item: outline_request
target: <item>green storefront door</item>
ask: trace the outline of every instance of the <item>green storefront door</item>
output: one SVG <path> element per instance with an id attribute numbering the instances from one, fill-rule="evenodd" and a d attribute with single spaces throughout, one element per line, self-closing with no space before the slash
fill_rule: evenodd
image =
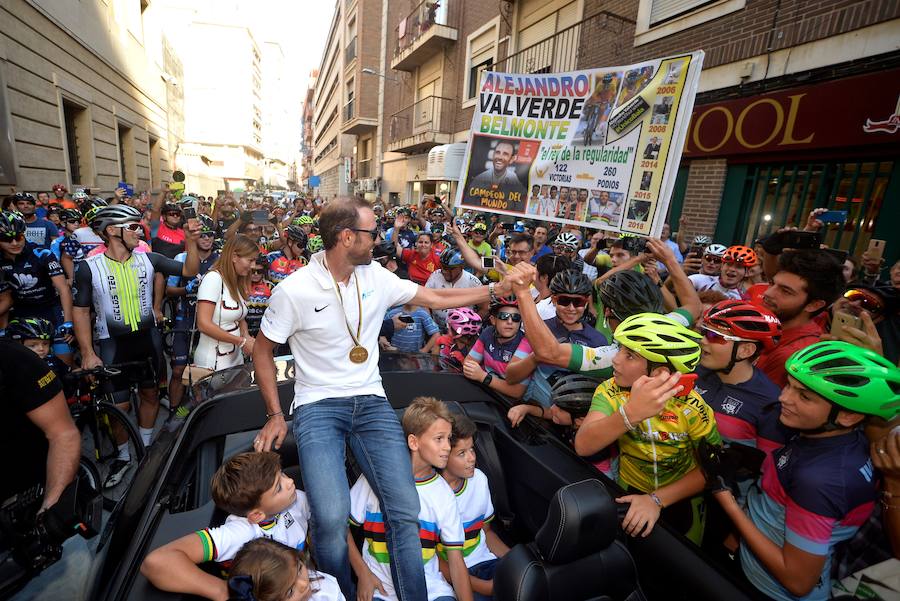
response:
<path id="1" fill-rule="evenodd" d="M 897 225 L 900 221 L 900 161 L 883 160 L 853 162 L 811 162 L 729 165 L 715 237 L 716 242 L 748 244 L 785 226 L 803 227 L 811 210 L 820 207 L 849 212 L 845 225 L 827 225 L 824 241 L 829 247 L 845 250 L 858 257 L 865 251 L 871 238 L 888 240 L 885 256 L 887 266 L 900 257 L 900 236 L 897 232 Z"/>

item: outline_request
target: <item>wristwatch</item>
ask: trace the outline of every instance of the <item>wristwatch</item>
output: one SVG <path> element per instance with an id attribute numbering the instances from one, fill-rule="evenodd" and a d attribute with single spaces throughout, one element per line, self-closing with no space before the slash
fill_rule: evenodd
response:
<path id="1" fill-rule="evenodd" d="M 482 381 L 482 384 L 489 387 L 493 379 L 493 375 L 489 373 L 488 374 L 487 373 Z"/>

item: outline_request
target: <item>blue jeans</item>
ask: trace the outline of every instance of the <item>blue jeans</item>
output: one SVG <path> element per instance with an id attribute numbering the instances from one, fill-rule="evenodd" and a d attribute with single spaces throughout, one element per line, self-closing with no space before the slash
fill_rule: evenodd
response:
<path id="1" fill-rule="evenodd" d="M 310 534 L 317 564 L 321 570 L 336 577 L 346 599 L 356 598 L 348 556 L 347 537 L 350 508 L 349 486 L 345 477 L 345 442 L 349 445 L 366 478 L 379 498 L 386 525 L 387 545 L 391 560 L 391 572 L 397 594 L 401 601 L 422 601 L 427 599 L 418 522 L 419 506 L 406 439 L 394 410 L 384 397 L 365 395 L 325 399 L 298 407 L 294 412 L 293 425 L 305 489 L 311 509 Z"/>
<path id="2" fill-rule="evenodd" d="M 492 559 L 480 563 L 473 566 L 468 569 L 469 575 L 482 580 L 493 580 L 499 559 Z M 473 591 L 473 601 L 488 601 L 494 598 L 491 596 L 483 595 Z"/>

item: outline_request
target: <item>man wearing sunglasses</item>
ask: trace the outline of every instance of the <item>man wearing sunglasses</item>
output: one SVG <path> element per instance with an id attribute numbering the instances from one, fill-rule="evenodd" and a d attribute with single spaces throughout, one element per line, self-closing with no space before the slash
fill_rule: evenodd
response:
<path id="1" fill-rule="evenodd" d="M 509 296 L 492 302 L 490 308 L 490 326 L 484 329 L 470 351 L 463 364 L 463 373 L 469 379 L 483 384 L 514 399 L 522 398 L 530 381 L 530 376 L 520 377 L 517 383 L 512 384 L 505 379 L 509 364 L 515 359 L 522 360 L 530 355 L 531 349 L 521 327 L 522 317 L 515 297 Z"/>
<path id="2" fill-rule="evenodd" d="M 172 259 L 185 250 L 184 230 L 182 229 L 183 213 L 181 206 L 175 203 L 167 203 L 162 206 L 161 213 L 157 203 L 151 213 L 151 246 L 153 251 Z"/>
<path id="3" fill-rule="evenodd" d="M 379 233 L 375 214 L 368 202 L 357 197 L 332 200 L 319 215 L 319 230 L 325 250 L 312 256 L 308 265 L 275 287 L 252 352 L 255 371 L 268 418 L 253 445 L 258 452 L 280 447 L 288 430 L 277 389 L 273 353 L 275 345 L 289 342 L 296 366 L 292 422 L 312 516 L 310 532 L 318 566 L 338 579 L 345 597 L 356 598 L 348 557 L 347 534 L 350 494 L 346 479 L 333 477 L 344 469 L 345 450 L 348 443 L 362 470 L 385 507 L 387 548 L 390 554 L 395 587 L 401 599 L 427 599 L 419 536 L 418 501 L 406 440 L 396 414 L 387 399 L 378 368 L 378 338 L 385 313 L 391 307 L 408 303 L 433 309 L 477 305 L 509 293 L 508 281 L 474 288 L 429 289 L 398 278 L 372 259 Z"/>
<path id="4" fill-rule="evenodd" d="M 592 289 L 592 284 L 588 277 L 574 269 L 557 273 L 550 282 L 551 297 L 555 310 L 555 315 L 544 322 L 559 342 L 580 344 L 589 347 L 599 347 L 607 345 L 607 339 L 593 327 L 584 322 Z M 526 405 L 517 406 L 510 414 L 511 423 L 517 424 L 518 413 L 525 412 L 550 419 L 559 425 L 572 425 L 572 418 L 570 414 L 552 405 L 551 380 L 570 372 L 567 368 L 562 370 L 555 366 L 539 362 L 533 353 L 524 359 L 512 361 L 507 371 L 507 382 L 516 383 L 533 374 L 531 387 L 528 392 L 529 399 L 537 402 L 540 406 Z"/>
<path id="5" fill-rule="evenodd" d="M 192 277 L 199 272 L 200 257 L 197 245 L 200 224 L 192 220 L 185 226 L 186 254 L 185 262 L 181 263 L 156 252 L 134 252 L 141 241 L 141 211 L 122 203 L 101 208 L 91 217 L 90 226 L 106 242 L 105 252 L 90 256 L 80 263 L 75 273 L 75 332 L 82 355 L 81 368 L 92 369 L 106 364 L 145 361 L 147 366 L 140 373 L 139 387 L 140 405 L 137 412 L 139 429 L 144 444 L 149 446 L 159 408 L 157 371 L 162 362 L 162 343 L 153 306 L 155 275 Z M 121 481 L 130 463 L 126 446 L 118 464 L 113 463 L 104 486 L 112 486 Z M 111 383 L 115 391 L 127 390 L 130 383 L 127 378 Z M 92 309 L 96 317 L 92 328 L 91 319 Z M 99 349 L 99 356 L 94 350 L 95 341 Z M 126 402 L 122 409 L 129 409 Z"/>

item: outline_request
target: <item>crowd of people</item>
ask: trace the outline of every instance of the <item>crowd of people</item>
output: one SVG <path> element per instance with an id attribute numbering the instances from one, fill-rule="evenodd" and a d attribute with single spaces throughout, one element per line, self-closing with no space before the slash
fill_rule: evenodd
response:
<path id="1" fill-rule="evenodd" d="M 135 415 L 143 443 L 150 445 L 162 401 L 174 415 L 183 415 L 193 383 L 213 372 L 252 361 L 268 419 L 249 452 L 226 460 L 212 481 L 213 500 L 231 516 L 223 526 L 191 533 L 150 553 L 141 570 L 157 587 L 217 599 L 449 599 L 491 598 L 493 572 L 507 548 L 490 527 L 493 510 L 486 477 L 475 465 L 473 424 L 432 397 L 416 398 L 399 423 L 380 383 L 378 350 L 434 354 L 472 380 L 511 399 L 510 425 L 540 419 L 624 490 L 622 530 L 630 536 L 648 536 L 660 517 L 764 594 L 777 599 L 826 599 L 832 593 L 832 581 L 900 553 L 900 368 L 900 261 L 888 267 L 876 256 L 848 257 L 816 244 L 800 247 L 794 229 L 783 229 L 748 246 L 722 244 L 703 234 L 687 239 L 684 218 L 677 234 L 646 239 L 539 221 L 509 221 L 490 213 L 453 211 L 433 196 L 411 206 L 391 207 L 358 199 L 299 198 L 289 207 L 270 199 L 174 197 L 167 190 L 130 197 L 123 188 L 104 198 L 54 187 L 53 194 L 9 196 L 0 215 L 0 318 L 5 326 L 2 362 L 21 361 L 20 343 L 33 351 L 59 379 L 71 370 L 144 360 Z M 6 424 L 5 433 L 34 457 L 60 456 L 55 441 L 72 439 L 64 391 L 52 387 L 19 400 L 23 416 Z M 275 386 L 273 355 L 292 354 L 297 368 L 292 422 L 306 491 L 281 472 L 277 453 L 288 429 Z M 47 479 L 45 507 L 53 504 L 67 473 L 47 460 L 13 465 L 2 499 L 36 478 Z M 125 443 L 103 486 L 117 485 L 133 466 Z M 353 485 L 332 475 L 344 473 L 345 443 L 364 473 Z M 233 561 L 228 582 L 198 569 L 197 563 Z M 822 230 L 818 208 L 809 215 L 805 232 Z M 348 518 L 365 539 L 361 550 L 347 531 Z M 849 550 L 865 537 L 866 562 Z M 317 569 L 309 562 L 308 539 Z"/>

